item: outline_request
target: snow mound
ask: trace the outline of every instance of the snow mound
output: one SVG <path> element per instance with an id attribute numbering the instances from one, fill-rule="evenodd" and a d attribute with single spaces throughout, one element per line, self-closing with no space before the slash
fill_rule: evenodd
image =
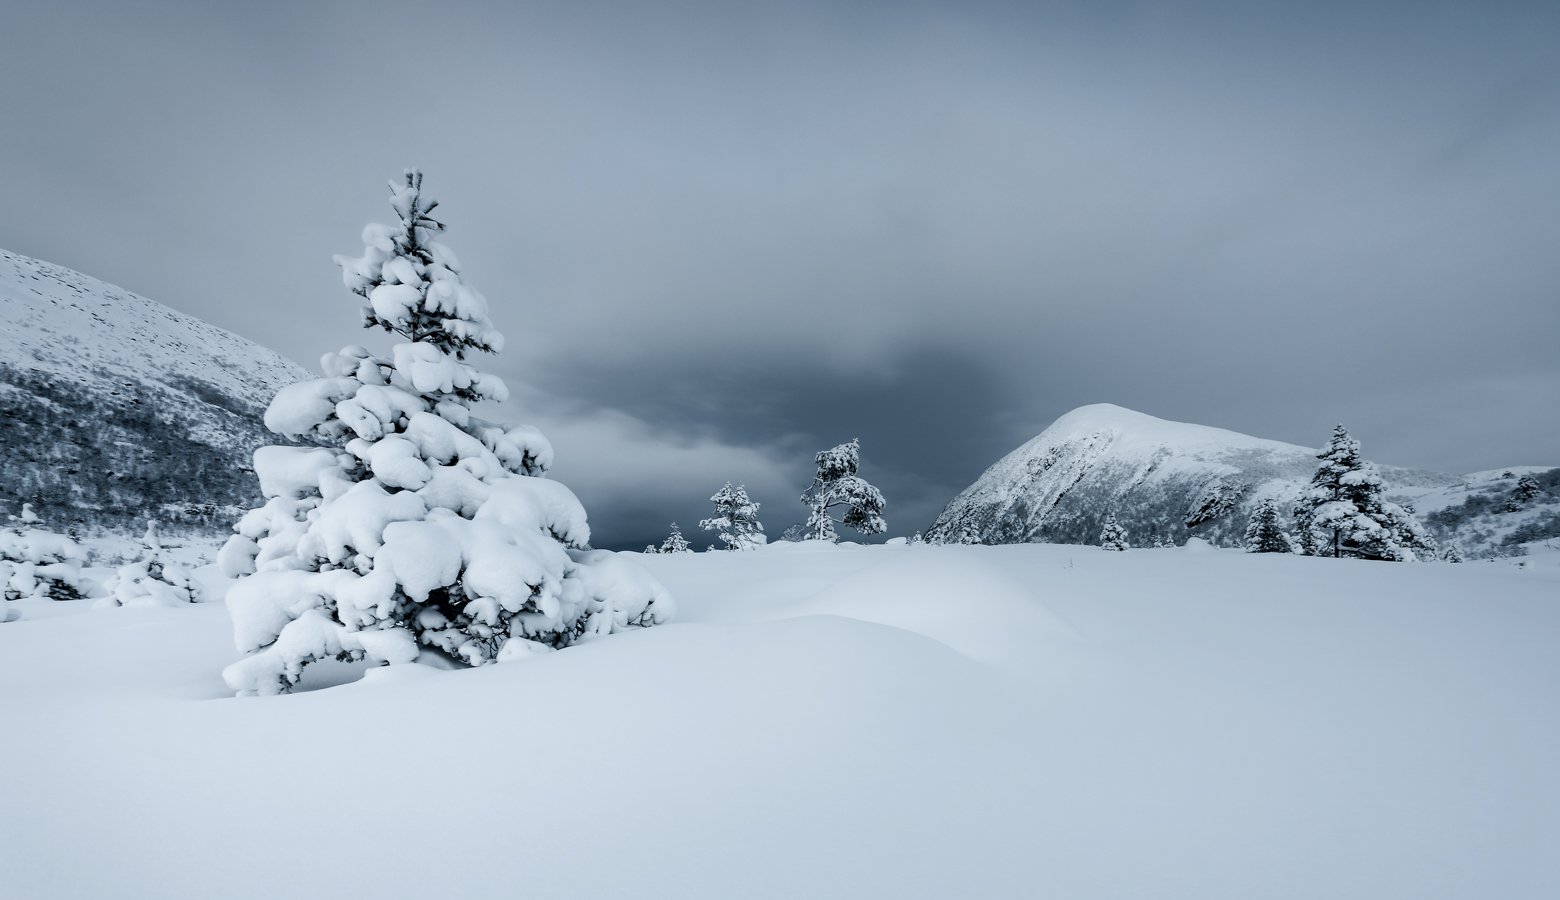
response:
<path id="1" fill-rule="evenodd" d="M 1055 642 L 1077 640 L 1077 632 L 1047 608 L 1037 587 L 1019 582 L 1000 569 L 979 564 L 978 550 L 961 547 L 941 547 L 901 552 L 905 557 L 889 559 L 835 582 L 794 607 L 779 607 L 788 615 L 836 615 L 906 630 L 931 638 L 976 661 L 990 663 L 1021 660 Z"/>

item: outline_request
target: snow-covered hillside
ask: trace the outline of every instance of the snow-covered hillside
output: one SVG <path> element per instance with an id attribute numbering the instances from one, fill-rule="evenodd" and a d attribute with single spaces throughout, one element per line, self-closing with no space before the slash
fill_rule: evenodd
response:
<path id="1" fill-rule="evenodd" d="M 1120 553 L 1066 546 L 848 548 L 783 543 L 761 551 L 648 557 L 644 562 L 678 598 L 683 621 L 520 661 L 452 672 L 413 666 L 374 670 L 364 681 L 280 698 L 232 698 L 219 673 L 235 655 L 223 606 L 95 610 L 86 602 L 23 601 L 23 619 L 0 627 L 0 716 L 6 738 L 0 777 L 0 898 L 491 897 L 861 898 L 1035 897 L 1549 899 L 1560 880 L 1560 716 L 1560 572 L 1554 556 L 1462 564 L 1393 565 L 1188 547 Z M 314 684 L 357 674 L 318 666 Z"/>
<path id="2" fill-rule="evenodd" d="M 0 511 L 15 511 L 16 500 L 39 499 L 38 511 L 61 527 L 73 519 L 112 525 L 147 514 L 178 519 L 187 503 L 245 504 L 258 495 L 248 457 L 264 437 L 261 414 L 277 388 L 308 376 L 299 366 L 270 350 L 146 298 L 62 267 L 0 250 L 0 445 L 8 448 L 0 472 L 8 496 L 0 497 Z"/>
<path id="3" fill-rule="evenodd" d="M 929 533 L 951 541 L 967 533 L 986 543 L 1034 542 L 1097 543 L 1104 517 L 1112 510 L 1138 546 L 1164 540 L 1180 544 L 1193 534 L 1223 546 L 1239 542 L 1255 504 L 1272 497 L 1286 510 L 1317 468 L 1316 450 L 1205 426 L 1167 421 L 1109 404 L 1084 406 L 1061 417 L 1043 432 L 996 463 L 946 507 Z M 1388 495 L 1426 511 L 1426 503 L 1437 509 L 1457 504 L 1476 492 L 1488 489 L 1487 475 L 1459 476 L 1382 465 Z M 1469 554 L 1490 550 L 1494 531 L 1431 523 L 1438 537 L 1460 543 Z M 1560 513 L 1560 489 L 1540 497 L 1535 506 Z"/>

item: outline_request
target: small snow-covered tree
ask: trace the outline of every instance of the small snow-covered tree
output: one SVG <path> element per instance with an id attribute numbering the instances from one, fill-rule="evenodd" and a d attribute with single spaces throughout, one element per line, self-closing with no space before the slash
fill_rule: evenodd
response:
<path id="1" fill-rule="evenodd" d="M 1288 535 L 1279 524 L 1278 512 L 1275 502 L 1269 498 L 1259 502 L 1252 515 L 1245 533 L 1244 544 L 1246 551 L 1256 553 L 1288 553 L 1294 550 Z"/>
<path id="2" fill-rule="evenodd" d="M 107 586 L 108 596 L 98 603 L 104 606 L 178 606 L 199 601 L 201 597 L 200 587 L 187 568 L 166 557 L 155 520 L 148 520 L 148 525 L 142 539 L 143 551 L 140 559 L 120 567 Z"/>
<path id="3" fill-rule="evenodd" d="M 670 527 L 670 532 L 661 545 L 659 552 L 665 554 L 684 553 L 691 552 L 691 546 L 682 533 L 678 524 L 674 521 Z"/>
<path id="4" fill-rule="evenodd" d="M 25 503 L 19 515 L 11 516 L 7 526 L 0 534 L 0 588 L 5 600 L 34 599 L 70 600 L 80 599 L 86 592 L 86 582 L 81 571 L 86 556 L 80 545 L 65 535 L 48 530 L 29 502 Z"/>
<path id="5" fill-rule="evenodd" d="M 396 223 L 365 228 L 362 256 L 337 258 L 347 288 L 361 299 L 363 323 L 397 338 L 388 356 L 352 345 L 322 358 L 324 377 L 282 388 L 266 412 L 265 425 L 277 434 L 307 438 L 316 446 L 262 446 L 253 457 L 266 503 L 244 515 L 219 557 L 225 571 L 238 579 L 226 596 L 238 646 L 248 654 L 223 672 L 228 684 L 241 694 L 289 691 L 307 664 L 329 657 L 403 663 L 423 656 L 475 665 L 667 620 L 674 606 L 664 590 L 641 569 L 609 553 L 590 550 L 585 510 L 567 487 L 542 477 L 553 461 L 551 444 L 532 427 L 494 425 L 471 414 L 474 403 L 505 400 L 505 384 L 471 365 L 470 354 L 498 352 L 503 342 L 482 295 L 466 283 L 454 254 L 434 239 L 445 227 L 431 216 L 437 204 L 423 191 L 421 173 L 410 171 L 390 188 Z"/>
<path id="6" fill-rule="evenodd" d="M 1359 442 L 1351 437 L 1343 425 L 1337 425 L 1327 446 L 1316 455 L 1320 463 L 1309 487 L 1302 493 L 1294 512 L 1302 550 L 1315 555 L 1410 562 L 1419 554 L 1432 559 L 1437 547 L 1427 531 L 1407 509 L 1384 499 L 1382 481 L 1377 466 L 1361 457 Z"/>
<path id="7" fill-rule="evenodd" d="M 714 505 L 714 515 L 701 521 L 699 526 L 706 531 L 715 531 L 727 550 L 738 551 L 756 549 L 767 543 L 762 524 L 757 517 L 758 504 L 750 499 L 743 485 L 733 487 L 729 481 L 709 499 Z"/>
<path id="8" fill-rule="evenodd" d="M 1536 478 L 1531 474 L 1524 474 L 1518 479 L 1506 506 L 1506 511 L 1518 511 L 1524 508 L 1529 504 L 1542 492 L 1542 488 Z"/>
<path id="9" fill-rule="evenodd" d="M 813 483 L 800 499 L 810 510 L 806 526 L 808 540 L 837 541 L 836 524 L 842 524 L 867 535 L 878 534 L 886 531 L 886 524 L 882 516 L 885 502 L 880 491 L 858 475 L 860 451 L 859 438 L 818 453 L 815 458 L 817 469 Z M 836 520 L 834 511 L 843 508 L 843 514 Z"/>
<path id="10" fill-rule="evenodd" d="M 1126 530 L 1118 523 L 1114 512 L 1109 512 L 1105 520 L 1100 537 L 1100 545 L 1103 549 L 1113 551 L 1124 551 L 1130 548 Z"/>
<path id="11" fill-rule="evenodd" d="M 1440 557 L 1441 560 L 1448 563 L 1460 563 L 1464 562 L 1464 557 L 1456 544 L 1448 543 L 1442 551 Z"/>

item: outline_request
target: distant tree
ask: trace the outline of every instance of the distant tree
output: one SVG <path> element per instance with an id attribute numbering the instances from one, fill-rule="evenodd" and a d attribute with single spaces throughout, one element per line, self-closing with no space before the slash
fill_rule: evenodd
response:
<path id="1" fill-rule="evenodd" d="M 1449 543 L 1443 550 L 1440 557 L 1442 561 L 1449 563 L 1461 563 L 1465 560 L 1457 545 Z"/>
<path id="2" fill-rule="evenodd" d="M 757 517 L 758 503 L 751 501 L 743 485 L 734 487 L 729 481 L 709 499 L 714 505 L 714 515 L 699 522 L 702 530 L 716 532 L 725 549 L 735 551 L 756 549 L 766 543 L 763 526 Z"/>
<path id="3" fill-rule="evenodd" d="M 787 542 L 799 542 L 806 539 L 806 530 L 804 525 L 800 523 L 796 523 L 789 526 L 782 532 L 780 540 Z"/>
<path id="4" fill-rule="evenodd" d="M 815 458 L 817 469 L 813 483 L 800 499 L 810 511 L 806 526 L 808 540 L 837 541 L 836 522 L 868 535 L 879 534 L 887 529 L 882 515 L 885 503 L 880 491 L 858 475 L 860 447 L 858 438 L 817 454 Z M 835 520 L 833 509 L 843 509 L 842 517 Z"/>
<path id="5" fill-rule="evenodd" d="M 665 554 L 684 553 L 691 552 L 691 546 L 682 533 L 677 523 L 673 522 L 670 527 L 670 532 L 661 545 L 659 552 Z"/>
<path id="6" fill-rule="evenodd" d="M 907 545 L 918 545 L 926 543 L 922 533 L 922 532 L 917 531 L 907 539 Z"/>
<path id="7" fill-rule="evenodd" d="M 1511 512 L 1518 511 L 1525 508 L 1543 491 L 1537 479 L 1532 474 L 1524 474 L 1518 480 L 1505 507 L 1506 511 Z"/>
<path id="8" fill-rule="evenodd" d="M 1280 527 L 1276 505 L 1272 499 L 1265 499 L 1259 502 L 1252 515 L 1245 533 L 1244 545 L 1247 552 L 1262 553 L 1288 553 L 1293 551 L 1292 543 L 1287 533 Z"/>
<path id="9" fill-rule="evenodd" d="M 1317 555 L 1394 561 L 1415 560 L 1418 553 L 1432 559 L 1436 551 L 1436 544 L 1416 518 L 1403 507 L 1385 500 L 1379 469 L 1360 455 L 1360 444 L 1339 424 L 1326 447 L 1317 454 L 1320 463 L 1309 487 L 1302 493 L 1294 512 L 1303 551 Z"/>
<path id="10" fill-rule="evenodd" d="M 660 551 L 658 545 L 651 543 L 646 545 L 646 546 L 642 553 L 649 555 L 658 554 Z"/>
<path id="11" fill-rule="evenodd" d="M 1107 515 L 1100 537 L 1100 545 L 1103 549 L 1113 551 L 1124 551 L 1130 548 L 1127 533 L 1118 522 L 1113 511 Z"/>

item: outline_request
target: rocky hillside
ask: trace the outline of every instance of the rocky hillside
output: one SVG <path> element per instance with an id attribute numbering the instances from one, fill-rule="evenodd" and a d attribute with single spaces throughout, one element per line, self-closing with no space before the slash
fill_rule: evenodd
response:
<path id="1" fill-rule="evenodd" d="M 62 267 L 0 250 L 0 447 L 0 513 L 15 512 L 21 502 L 32 501 L 53 526 L 122 527 L 149 513 L 175 524 L 226 524 L 232 507 L 249 505 L 259 494 L 249 461 L 254 448 L 269 439 L 261 426 L 262 410 L 279 387 L 309 376 L 301 367 L 270 350 L 146 298 Z"/>
<path id="2" fill-rule="evenodd" d="M 1180 544 L 1193 535 L 1219 545 L 1235 545 L 1242 538 L 1251 509 L 1263 498 L 1272 497 L 1286 510 L 1316 469 L 1316 450 L 1209 427 L 1167 421 L 1108 404 L 1081 407 L 1061 417 L 1041 434 L 997 462 L 947 506 L 929 533 L 950 542 L 964 535 L 984 543 L 1047 542 L 1097 544 L 1103 518 L 1113 510 L 1136 545 L 1150 545 L 1159 540 Z M 1523 473 L 1546 471 L 1529 468 L 1468 476 L 1380 466 L 1392 499 L 1416 505 L 1438 537 L 1458 544 L 1466 553 L 1477 554 L 1514 546 L 1513 535 L 1533 540 L 1560 535 L 1560 523 L 1545 525 L 1560 512 L 1560 484 L 1546 489 L 1524 509 L 1507 510 L 1505 497 Z M 1464 502 L 1475 496 L 1490 498 L 1474 502 L 1478 509 L 1463 509 Z"/>

